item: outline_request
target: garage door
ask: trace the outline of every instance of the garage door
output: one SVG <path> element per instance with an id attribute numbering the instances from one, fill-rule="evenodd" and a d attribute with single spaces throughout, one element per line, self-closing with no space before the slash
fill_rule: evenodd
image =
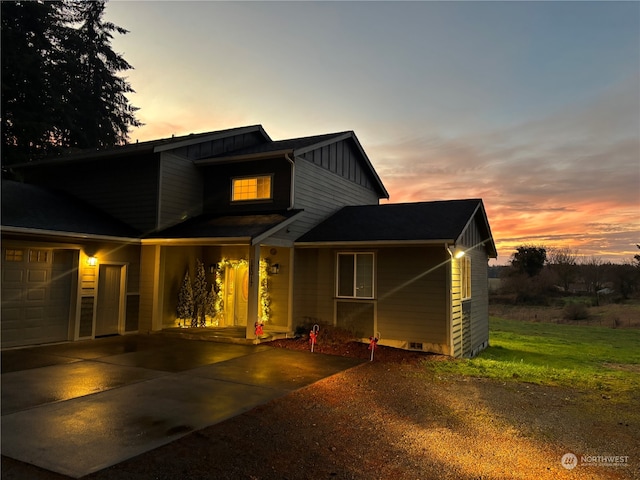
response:
<path id="1" fill-rule="evenodd" d="M 73 259 L 77 252 L 70 250 L 4 247 L 2 251 L 2 302 L 1 319 L 2 347 L 27 345 L 69 340 L 69 316 L 71 300 L 71 286 Z"/>

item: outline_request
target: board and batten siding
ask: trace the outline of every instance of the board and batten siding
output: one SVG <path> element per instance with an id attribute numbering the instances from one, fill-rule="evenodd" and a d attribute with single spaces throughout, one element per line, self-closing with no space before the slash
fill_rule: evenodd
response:
<path id="1" fill-rule="evenodd" d="M 303 210 L 299 220 L 290 225 L 287 232 L 281 232 L 273 237 L 288 240 L 294 240 L 302 235 L 344 206 L 351 205 L 377 205 L 379 201 L 378 194 L 373 190 L 353 182 L 329 170 L 297 156 L 295 168 L 294 192 L 295 190 L 294 208 Z"/>
<path id="2" fill-rule="evenodd" d="M 317 165 L 369 190 L 374 190 L 374 181 L 372 178 L 372 174 L 363 162 L 361 154 L 353 145 L 353 140 L 349 139 L 332 143 L 303 154 L 299 157 Z"/>
<path id="3" fill-rule="evenodd" d="M 200 215 L 203 209 L 203 181 L 201 172 L 190 159 L 178 156 L 170 152 L 163 152 L 161 156 L 160 169 L 158 228 L 163 229 L 181 222 L 187 218 Z"/>
<path id="4" fill-rule="evenodd" d="M 448 272 L 447 263 L 449 256 L 443 247 L 397 247 L 393 248 L 381 248 L 377 252 L 377 329 L 381 335 L 381 343 L 403 348 L 410 348 L 412 344 L 422 344 L 422 349 L 438 353 L 449 354 L 449 347 L 447 333 L 447 278 Z"/>
<path id="5" fill-rule="evenodd" d="M 248 132 L 205 141 L 202 141 L 172 150 L 178 155 L 193 160 L 195 160 L 224 155 L 233 151 L 245 148 L 252 147 L 265 143 L 265 139 L 263 135 L 257 132 Z"/>

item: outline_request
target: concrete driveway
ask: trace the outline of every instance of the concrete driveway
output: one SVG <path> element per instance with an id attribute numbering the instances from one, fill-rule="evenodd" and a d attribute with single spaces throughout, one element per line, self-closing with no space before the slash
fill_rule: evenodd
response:
<path id="1" fill-rule="evenodd" d="M 273 348 L 266 345 L 243 345 L 182 339 L 158 334 L 114 337 L 82 342 L 2 351 L 1 434 L 3 455 L 59 473 L 77 478 L 105 468 L 170 442 L 182 436 L 240 414 L 280 396 L 361 363 L 356 359 Z"/>

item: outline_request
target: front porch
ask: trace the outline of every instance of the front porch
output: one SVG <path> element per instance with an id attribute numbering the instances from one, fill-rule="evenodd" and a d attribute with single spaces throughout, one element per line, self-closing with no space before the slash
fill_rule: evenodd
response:
<path id="1" fill-rule="evenodd" d="M 161 334 L 173 337 L 194 340 L 209 341 L 247 345 L 269 342 L 275 340 L 293 337 L 293 332 L 280 328 L 265 328 L 263 334 L 252 339 L 246 337 L 246 327 L 242 326 L 229 326 L 227 327 L 170 327 L 162 330 Z"/>
<path id="2" fill-rule="evenodd" d="M 177 335 L 242 343 L 238 341 L 248 339 L 250 344 L 257 336 L 258 342 L 284 337 L 291 332 L 291 302 L 293 249 L 287 247 L 243 244 L 231 245 L 217 245 L 209 239 L 210 244 L 190 245 L 155 245 L 143 246 L 143 265 L 148 265 L 148 272 L 154 276 L 154 287 L 146 298 L 149 303 L 150 325 L 144 325 L 145 314 L 141 311 L 141 331 L 156 332 L 162 331 Z M 256 332 L 256 324 L 261 324 L 264 333 Z"/>

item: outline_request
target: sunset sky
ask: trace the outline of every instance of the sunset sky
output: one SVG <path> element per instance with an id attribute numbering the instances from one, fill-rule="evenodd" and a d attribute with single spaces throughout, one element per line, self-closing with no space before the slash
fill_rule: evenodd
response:
<path id="1" fill-rule="evenodd" d="M 132 142 L 261 123 L 273 140 L 349 130 L 354 130 L 386 187 L 393 203 L 479 197 L 484 201 L 499 253 L 497 264 L 507 263 L 516 246 L 527 244 L 570 249 L 582 256 L 617 262 L 631 261 L 640 241 L 640 2 L 176 2 L 154 1 L 137 2 L 112 0 L 107 4 L 106 19 L 131 31 L 114 39 L 111 46 L 135 68 L 125 74 L 137 93 L 129 96 L 145 126 L 131 132 Z"/>

